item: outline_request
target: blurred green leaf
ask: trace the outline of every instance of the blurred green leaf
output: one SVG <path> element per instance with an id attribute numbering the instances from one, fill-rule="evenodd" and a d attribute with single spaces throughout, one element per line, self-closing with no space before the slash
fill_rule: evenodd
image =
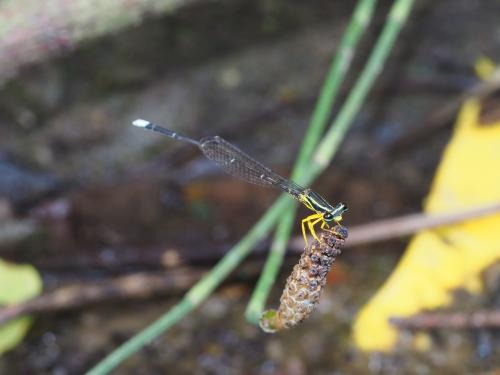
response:
<path id="1" fill-rule="evenodd" d="M 18 265 L 4 261 L 0 259 L 0 305 L 7 305 L 21 302 L 31 298 L 39 294 L 42 289 L 42 282 L 40 276 L 35 268 L 29 265 Z M 31 323 L 30 317 L 23 317 L 10 322 L 4 326 L 0 327 L 0 354 L 16 346 L 24 337 Z"/>

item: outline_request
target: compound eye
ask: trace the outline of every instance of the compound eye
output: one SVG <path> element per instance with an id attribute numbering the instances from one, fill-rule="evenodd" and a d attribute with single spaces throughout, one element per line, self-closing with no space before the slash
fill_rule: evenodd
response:
<path id="1" fill-rule="evenodd" d="M 327 214 L 326 212 L 323 216 L 323 219 L 328 222 L 333 220 L 334 218 L 332 214 L 327 212 Z"/>

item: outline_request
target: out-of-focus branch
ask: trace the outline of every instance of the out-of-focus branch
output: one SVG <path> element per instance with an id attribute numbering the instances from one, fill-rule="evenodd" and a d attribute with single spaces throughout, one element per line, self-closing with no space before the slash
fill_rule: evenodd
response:
<path id="1" fill-rule="evenodd" d="M 441 214 L 429 214 L 421 213 L 408 215 L 374 222 L 368 224 L 351 227 L 350 234 L 345 246 L 354 246 L 407 236 L 422 230 L 451 224 L 500 213 L 500 202 L 482 206 L 476 207 L 460 211 Z M 300 251 L 303 246 L 303 238 L 298 236 L 291 242 L 290 248 Z"/>
<path id="2" fill-rule="evenodd" d="M 76 308 L 105 301 L 107 302 L 120 300 L 139 299 L 149 298 L 155 295 L 172 293 L 183 291 L 191 286 L 200 278 L 202 271 L 191 269 L 179 269 L 174 271 L 149 273 L 141 273 L 88 283 L 77 283 L 59 288 L 53 291 L 45 293 L 28 301 L 13 305 L 0 308 L 0 325 L 4 324 L 13 319 L 27 314 L 51 312 Z"/>
<path id="3" fill-rule="evenodd" d="M 454 212 L 439 214 L 433 214 L 419 213 L 385 220 L 381 220 L 373 223 L 358 226 L 352 228 L 349 240 L 345 243 L 349 246 L 353 246 L 361 244 L 381 241 L 410 235 L 419 231 L 436 227 L 448 225 L 489 215 L 500 213 L 500 203 L 496 203 L 488 205 L 482 206 Z"/>
<path id="4" fill-rule="evenodd" d="M 68 255 L 58 254 L 52 257 L 48 255 L 42 259 L 32 259 L 31 263 L 38 268 L 47 271 L 57 272 L 62 271 L 76 271 L 82 269 L 95 269 L 119 271 L 132 265 L 151 269 L 159 266 L 171 268 L 192 264 L 207 264 L 214 262 L 227 252 L 224 248 L 207 246 L 202 253 L 195 248 L 171 246 L 166 251 L 164 244 L 151 248 L 120 248 L 115 250 L 119 256 L 103 257 L 90 251 L 86 251 L 79 255 L 72 254 Z M 460 211 L 433 215 L 420 213 L 386 219 L 356 226 L 350 227 L 350 236 L 347 240 L 345 246 L 352 246 L 363 245 L 408 236 L 419 231 L 452 224 L 495 214 L 500 214 L 500 202 L 484 206 L 475 207 Z M 295 253 L 300 253 L 304 251 L 304 244 L 302 236 L 297 236 L 290 242 L 289 249 Z M 268 246 L 265 242 L 256 247 L 253 255 L 258 257 L 268 251 Z M 0 225 L 0 245 L 2 241 L 2 229 Z M 19 260 L 14 258 L 13 261 Z"/>
<path id="5" fill-rule="evenodd" d="M 0 3 L 0 84 L 17 73 L 18 69 L 26 65 L 36 63 L 75 48 L 82 41 L 94 38 L 111 33 L 130 25 L 139 23 L 148 14 L 156 14 L 173 11 L 182 6 L 196 0 L 48 0 L 44 1 L 34 0 L 5 0 Z"/>
<path id="6" fill-rule="evenodd" d="M 47 293 L 26 302 L 6 307 L 0 309 L 0 325 L 21 315 L 62 310 L 80 307 L 104 301 L 126 299 L 147 298 L 157 294 L 163 294 L 182 291 L 194 284 L 200 278 L 201 272 L 191 269 L 177 269 L 166 273 L 145 273 L 115 278 L 93 283 L 69 285 Z M 500 212 L 500 203 L 496 203 L 486 206 L 478 207 L 462 211 L 437 215 L 416 214 L 380 221 L 351 228 L 352 237 L 347 240 L 346 245 L 356 245 L 394 238 L 412 234 L 416 231 L 449 224 L 493 214 Z M 496 315 L 485 315 L 481 313 L 466 315 L 462 314 L 449 323 L 450 327 L 472 327 L 481 324 L 487 325 L 496 324 L 500 326 L 498 319 L 500 315 L 497 311 Z M 433 327 L 444 326 L 442 316 L 428 315 L 424 315 L 413 318 L 394 320 L 395 324 L 406 328 Z M 303 251 L 303 237 L 292 240 L 291 249 L 298 251 Z M 158 258 L 154 263 L 161 264 L 161 254 L 157 254 Z M 215 255 L 211 254 L 206 261 Z M 190 262 L 189 257 L 183 260 Z"/>
<path id="7" fill-rule="evenodd" d="M 479 311 L 471 313 L 458 312 L 450 313 L 424 313 L 406 318 L 393 318 L 390 320 L 392 324 L 401 329 L 423 330 L 438 329 L 464 329 L 473 328 L 477 329 L 484 328 L 500 328 L 500 310 L 494 310 L 492 311 Z"/>

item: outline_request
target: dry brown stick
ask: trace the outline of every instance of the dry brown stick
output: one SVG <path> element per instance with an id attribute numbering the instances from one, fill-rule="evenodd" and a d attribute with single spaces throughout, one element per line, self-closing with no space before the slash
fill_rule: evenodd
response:
<path id="1" fill-rule="evenodd" d="M 0 325 L 4 324 L 13 319 L 23 315 L 38 313 L 51 312 L 76 308 L 100 302 L 106 302 L 129 299 L 143 299 L 162 294 L 168 294 L 185 290 L 192 286 L 201 276 L 202 271 L 190 269 L 179 269 L 174 271 L 149 273 L 141 273 L 88 283 L 74 283 L 43 294 L 25 302 L 0 308 Z"/>
<path id="2" fill-rule="evenodd" d="M 107 270 L 119 270 L 131 265 L 146 267 L 160 266 L 172 268 L 181 266 L 185 264 L 203 264 L 215 261 L 225 254 L 224 249 L 215 247 L 206 249 L 207 251 L 200 252 L 194 249 L 171 246 L 167 251 L 164 245 L 153 248 L 121 248 L 115 252 L 121 256 L 112 257 L 110 261 L 96 255 L 89 256 L 89 251 L 84 252 L 84 255 L 67 257 L 59 255 L 53 258 L 46 257 L 41 260 L 36 259 L 30 262 L 38 268 L 55 272 L 60 270 L 97 268 Z M 419 214 L 414 214 L 378 221 L 363 225 L 351 227 L 350 234 L 345 246 L 354 246 L 392 239 L 410 235 L 421 230 L 446 225 L 493 214 L 500 212 L 500 202 L 489 205 L 461 211 L 437 215 Z M 290 242 L 290 250 L 297 252 L 303 252 L 303 236 L 297 236 Z M 259 256 L 267 251 L 268 247 L 264 245 L 259 245 L 252 254 Z"/>
<path id="3" fill-rule="evenodd" d="M 195 0 L 47 0 L 43 1 L 35 0 L 11 0 L 0 2 L 0 83 L 14 75 L 20 67 L 42 61 L 52 56 L 60 54 L 74 48 L 83 41 L 108 34 L 133 24 L 137 24 L 148 14 L 155 14 L 172 11 L 186 4 L 191 3 Z"/>
<path id="4" fill-rule="evenodd" d="M 91 251 L 86 251 L 84 255 L 67 257 L 59 255 L 53 258 L 48 257 L 32 260 L 32 264 L 39 268 L 55 272 L 59 271 L 95 268 L 107 270 L 119 270 L 131 265 L 146 267 L 160 266 L 172 268 L 194 263 L 199 264 L 211 263 L 224 255 L 224 249 L 215 247 L 203 252 L 196 251 L 192 249 L 173 246 L 166 251 L 163 245 L 152 248 L 121 248 L 115 252 L 121 256 L 112 257 L 111 260 L 104 260 L 97 255 L 88 255 Z M 500 212 L 500 202 L 489 205 L 470 209 L 462 211 L 437 215 L 414 214 L 378 221 L 363 225 L 351 227 L 350 236 L 345 246 L 354 246 L 392 239 L 410 235 L 421 230 L 446 225 L 493 214 Z M 295 252 L 303 252 L 303 238 L 298 236 L 290 242 L 290 249 Z M 259 255 L 268 250 L 267 246 L 263 245 L 256 248 L 253 255 Z"/>
<path id="5" fill-rule="evenodd" d="M 476 329 L 485 328 L 500 328 L 500 310 L 494 310 L 490 311 L 478 311 L 470 313 L 459 312 L 445 313 L 424 313 L 405 318 L 391 318 L 390 323 L 401 329 L 420 330 L 426 330 L 443 328 L 446 329 L 465 329 L 472 328 Z"/>
<path id="6" fill-rule="evenodd" d="M 200 271 L 178 269 L 167 273 L 156 274 L 146 273 L 120 277 L 110 280 L 91 283 L 70 285 L 45 294 L 23 303 L 6 307 L 0 310 L 0 325 L 21 315 L 74 308 L 106 300 L 113 300 L 133 298 L 147 298 L 154 294 L 167 293 L 186 289 L 200 277 Z M 400 237 L 422 230 L 489 215 L 500 212 L 500 202 L 490 205 L 457 212 L 437 215 L 416 214 L 380 221 L 365 225 L 354 227 L 350 230 L 350 235 L 345 245 L 352 246 Z M 303 237 L 296 237 L 291 244 L 291 248 L 296 251 L 303 251 Z"/>
<path id="7" fill-rule="evenodd" d="M 494 214 L 500 212 L 500 203 L 495 203 L 484 206 L 476 207 L 470 209 L 447 213 L 430 215 L 425 213 L 413 214 L 401 217 L 384 220 L 369 224 L 359 226 L 352 228 L 350 237 L 346 244 L 348 246 L 353 246 L 365 243 L 381 241 L 409 235 L 425 229 L 448 225 L 467 220 Z"/>
<path id="8" fill-rule="evenodd" d="M 369 224 L 351 227 L 350 234 L 345 246 L 354 246 L 397 238 L 407 236 L 422 230 L 442 226 L 448 225 L 493 214 L 500 213 L 500 202 L 460 211 L 448 213 L 432 215 L 422 213 L 409 215 L 377 221 Z M 291 248 L 298 251 L 302 249 L 303 245 L 303 240 L 301 236 L 293 239 L 291 243 Z"/>

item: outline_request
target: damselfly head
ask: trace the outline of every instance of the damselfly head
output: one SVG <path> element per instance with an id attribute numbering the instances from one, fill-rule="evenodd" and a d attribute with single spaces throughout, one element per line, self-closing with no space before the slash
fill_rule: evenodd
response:
<path id="1" fill-rule="evenodd" d="M 347 211 L 348 209 L 346 205 L 342 203 L 338 203 L 331 211 L 326 213 L 323 215 L 323 219 L 328 222 L 329 222 L 333 221 L 338 222 L 342 221 L 342 217 L 343 213 Z"/>

